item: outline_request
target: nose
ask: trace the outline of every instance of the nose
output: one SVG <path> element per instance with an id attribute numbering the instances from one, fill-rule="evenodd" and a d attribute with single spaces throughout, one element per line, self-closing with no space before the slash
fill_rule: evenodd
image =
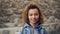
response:
<path id="1" fill-rule="evenodd" d="M 35 18 L 35 15 L 31 16 L 34 18 Z"/>

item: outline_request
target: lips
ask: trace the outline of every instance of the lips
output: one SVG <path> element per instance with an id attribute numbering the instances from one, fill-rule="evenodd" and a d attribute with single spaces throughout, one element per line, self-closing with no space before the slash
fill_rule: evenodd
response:
<path id="1" fill-rule="evenodd" d="M 36 22 L 36 19 L 32 19 L 32 22 Z"/>

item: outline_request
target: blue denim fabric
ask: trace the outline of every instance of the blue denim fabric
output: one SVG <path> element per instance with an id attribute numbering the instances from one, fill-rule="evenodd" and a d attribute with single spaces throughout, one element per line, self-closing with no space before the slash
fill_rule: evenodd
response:
<path id="1" fill-rule="evenodd" d="M 23 32 L 25 34 L 32 34 L 32 33 L 34 34 L 37 32 L 37 31 L 35 31 L 34 32 L 34 33 L 33 33 L 33 31 L 31 33 L 31 28 L 32 29 L 35 29 L 33 28 L 29 25 L 27 24 L 25 24 Z M 38 34 L 44 34 L 44 27 L 41 25 L 37 26 L 34 28 L 37 29 L 38 29 L 38 31 L 40 33 L 37 33 Z M 19 30 L 19 34 L 22 34 L 22 30 Z M 48 34 L 47 30 L 46 33 L 47 34 Z"/>

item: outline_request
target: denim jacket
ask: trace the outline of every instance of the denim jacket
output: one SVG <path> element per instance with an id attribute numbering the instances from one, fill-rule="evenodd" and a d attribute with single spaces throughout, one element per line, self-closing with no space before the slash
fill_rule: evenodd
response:
<path id="1" fill-rule="evenodd" d="M 35 29 L 34 27 L 33 29 L 29 24 L 25 24 L 23 28 L 22 26 L 18 32 L 18 34 L 44 34 L 48 34 L 48 33 L 45 29 L 45 33 L 44 32 L 44 27 L 41 25 L 36 25 Z M 23 30 L 22 31 L 22 29 L 23 29 Z"/>

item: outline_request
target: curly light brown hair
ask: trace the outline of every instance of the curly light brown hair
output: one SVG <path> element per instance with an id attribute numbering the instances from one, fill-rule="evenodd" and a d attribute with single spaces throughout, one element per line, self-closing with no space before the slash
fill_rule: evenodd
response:
<path id="1" fill-rule="evenodd" d="M 39 18 L 38 22 L 41 24 L 44 23 L 44 15 L 42 13 L 40 8 L 34 3 L 30 3 L 30 4 L 26 6 L 22 14 L 22 19 L 23 17 L 24 23 L 25 23 L 29 22 L 28 15 L 29 10 L 32 9 L 37 9 L 39 14 Z"/>

